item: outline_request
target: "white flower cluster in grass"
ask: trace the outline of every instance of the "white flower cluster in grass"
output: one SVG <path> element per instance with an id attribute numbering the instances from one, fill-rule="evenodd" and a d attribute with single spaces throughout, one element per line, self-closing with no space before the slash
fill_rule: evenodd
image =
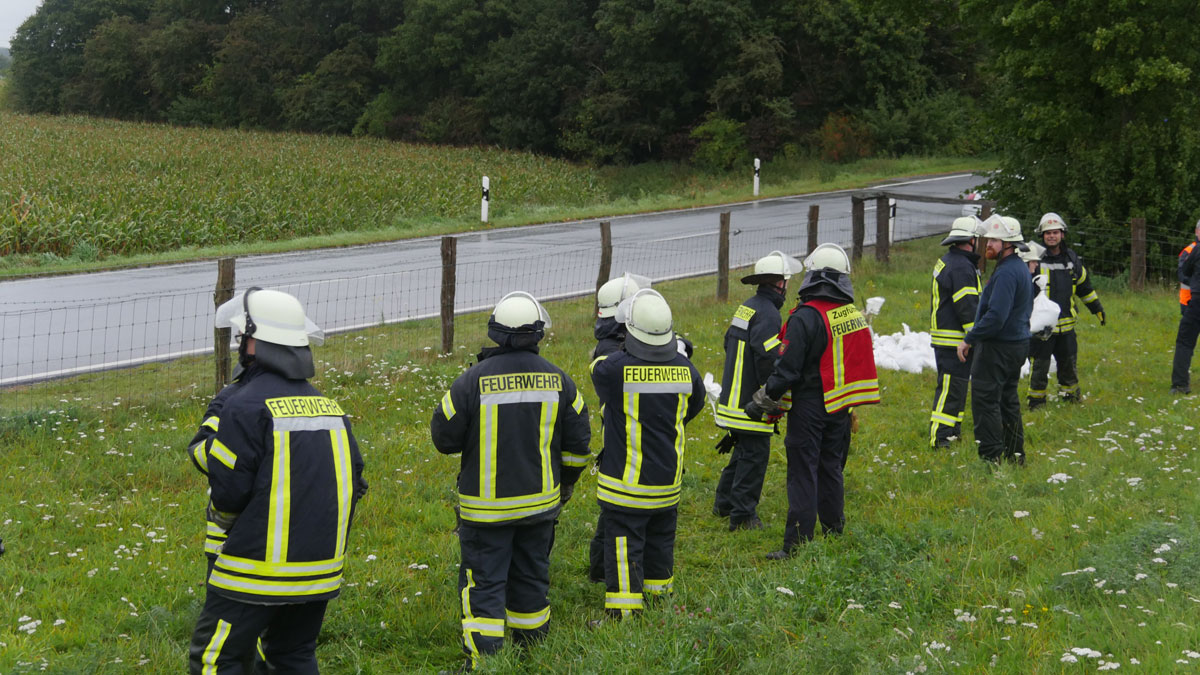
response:
<path id="1" fill-rule="evenodd" d="M 955 608 L 953 611 L 956 621 L 968 623 L 975 622 L 976 618 L 968 612 Z"/>
<path id="2" fill-rule="evenodd" d="M 1031 514 L 1027 511 L 1022 511 L 1018 510 L 1013 512 L 1013 518 L 1023 518 L 1028 516 Z"/>
<path id="3" fill-rule="evenodd" d="M 1072 479 L 1072 477 L 1065 473 L 1055 473 L 1050 476 L 1047 480 L 1048 483 L 1055 484 L 1061 484 L 1066 482 Z"/>
<path id="4" fill-rule="evenodd" d="M 786 587 L 780 586 L 774 589 L 781 594 L 786 595 L 790 597 L 794 597 L 795 595 L 794 591 Z"/>

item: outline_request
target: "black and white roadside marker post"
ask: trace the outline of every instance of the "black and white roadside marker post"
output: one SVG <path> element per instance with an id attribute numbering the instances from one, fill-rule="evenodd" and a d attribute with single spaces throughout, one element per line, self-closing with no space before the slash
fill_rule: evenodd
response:
<path id="1" fill-rule="evenodd" d="M 489 210 L 490 188 L 490 181 L 488 176 L 482 176 L 481 221 L 481 222 L 486 223 L 488 222 Z"/>
<path id="2" fill-rule="evenodd" d="M 754 161 L 753 188 L 753 195 L 757 197 L 760 192 L 760 173 L 761 163 L 759 158 L 755 158 Z"/>

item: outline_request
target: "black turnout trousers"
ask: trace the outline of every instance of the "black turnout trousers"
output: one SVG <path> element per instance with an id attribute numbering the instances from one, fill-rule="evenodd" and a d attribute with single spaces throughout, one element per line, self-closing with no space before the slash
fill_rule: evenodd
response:
<path id="1" fill-rule="evenodd" d="M 607 508 L 602 504 L 605 531 L 604 550 L 606 593 L 605 608 L 610 615 L 622 617 L 630 616 L 644 610 L 644 595 L 658 596 L 671 593 L 673 589 L 673 563 L 678 509 L 672 508 L 644 513 L 635 513 Z"/>
<path id="2" fill-rule="evenodd" d="M 209 589 L 189 649 L 189 672 L 193 675 L 209 674 L 226 675 L 261 672 L 315 674 L 319 672 L 315 655 L 316 641 L 321 628 L 328 601 L 291 604 L 267 605 L 250 604 L 227 598 Z M 255 662 L 260 635 L 263 661 Z"/>
<path id="3" fill-rule="evenodd" d="M 979 456 L 985 460 L 996 462 L 1003 460 L 1024 463 L 1023 427 L 1018 389 L 1021 367 L 1028 355 L 1029 340 L 1011 342 L 986 341 L 976 345 L 971 377 L 973 421 Z"/>
<path id="4" fill-rule="evenodd" d="M 966 362 L 958 361 L 956 348 L 948 347 L 934 347 L 937 370 L 937 381 L 931 417 L 930 446 L 935 447 L 949 444 L 951 438 L 962 438 L 961 427 L 968 391 L 973 356 L 973 352 L 969 353 Z"/>
<path id="5" fill-rule="evenodd" d="M 726 467 L 722 470 L 717 486 L 714 507 L 720 513 L 728 513 L 732 524 L 737 524 L 757 517 L 757 506 L 760 500 L 770 455 L 771 435 L 755 434 L 732 431 L 735 444 Z"/>
<path id="6" fill-rule="evenodd" d="M 851 439 L 851 421 L 848 409 L 833 414 L 826 412 L 822 399 L 804 398 L 795 400 L 788 414 L 786 435 L 788 512 L 784 540 L 784 550 L 789 550 L 798 544 L 813 539 L 816 522 L 819 518 L 824 533 L 841 533 L 844 528 L 844 483 L 843 474 Z"/>
<path id="7" fill-rule="evenodd" d="M 531 642 L 545 636 L 549 629 L 550 608 L 548 600 L 550 552 L 553 544 L 555 521 L 549 520 L 533 524 L 478 527 L 461 521 L 459 533 L 461 553 L 459 585 L 462 620 L 463 650 L 475 663 L 480 655 L 494 653 L 504 645 L 504 627 L 512 628 L 512 639 L 519 644 Z"/>
<path id="8" fill-rule="evenodd" d="M 1073 329 L 1062 333 L 1052 334 L 1046 341 L 1034 338 L 1030 342 L 1030 355 L 1032 359 L 1031 376 L 1028 397 L 1030 401 L 1046 400 L 1049 381 L 1049 372 L 1051 356 L 1057 364 L 1057 375 L 1060 396 L 1067 397 L 1077 396 L 1079 392 L 1078 379 L 1076 366 L 1078 350 L 1076 333 Z"/>

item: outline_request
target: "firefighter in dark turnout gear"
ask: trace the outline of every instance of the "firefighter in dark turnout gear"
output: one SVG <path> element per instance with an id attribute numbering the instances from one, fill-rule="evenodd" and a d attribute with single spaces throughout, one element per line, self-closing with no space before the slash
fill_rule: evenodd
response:
<path id="1" fill-rule="evenodd" d="M 998 462 L 1002 459 L 1024 464 L 1023 430 L 1018 389 L 1021 367 L 1028 355 L 1030 337 L 1030 317 L 1033 305 L 1034 286 L 1026 264 L 1017 253 L 1028 249 L 1024 243 L 1019 222 L 1012 218 L 994 215 L 985 222 L 986 257 L 999 261 L 981 295 L 975 323 L 957 348 L 959 359 L 965 362 L 971 350 L 975 350 L 971 376 L 972 413 L 979 456 L 986 461 Z"/>
<path id="2" fill-rule="evenodd" d="M 978 269 L 979 256 L 974 252 L 974 242 L 979 230 L 979 220 L 969 216 L 955 219 L 948 235 L 941 243 L 950 247 L 934 266 L 931 296 L 931 338 L 937 369 L 937 381 L 930 423 L 930 447 L 948 447 L 952 441 L 960 438 L 970 375 L 971 359 L 961 363 L 957 358 L 956 347 L 973 325 L 982 286 Z"/>
<path id="3" fill-rule="evenodd" d="M 767 554 L 770 559 L 788 558 L 800 542 L 812 540 L 818 519 L 825 534 L 842 533 L 845 521 L 843 473 L 851 441 L 851 407 L 880 402 L 871 335 L 865 319 L 853 302 L 849 260 L 840 246 L 826 243 L 816 247 L 804 262 L 806 272 L 798 293 L 801 302 L 791 311 L 782 334 L 781 356 L 763 388 L 756 392 L 747 410 L 751 417 L 771 414 L 780 410 L 779 400 L 790 390 L 792 402 L 787 414 L 786 436 L 788 513 L 782 549 Z"/>
<path id="4" fill-rule="evenodd" d="M 766 419 L 753 420 L 745 414 L 745 407 L 773 369 L 781 344 L 778 336 L 781 326 L 780 309 L 784 301 L 788 279 L 803 268 L 799 262 L 778 250 L 756 261 L 753 273 L 742 278 L 742 284 L 757 286 L 757 292 L 736 309 L 724 339 L 725 359 L 721 393 L 716 409 L 716 424 L 728 432 L 717 447 L 721 452 L 730 452 L 730 458 L 718 481 L 713 509 L 714 514 L 729 518 L 729 530 L 763 528 L 757 512 L 769 459 L 771 438 L 775 430 L 774 420 Z"/>
<path id="5" fill-rule="evenodd" d="M 362 477 L 363 462 L 348 419 L 337 403 L 321 395 L 307 380 L 315 373 L 309 343 L 320 341 L 320 333 L 294 297 L 280 291 L 251 289 L 217 309 L 217 327 L 235 327 L 240 333 L 239 363 L 244 369 L 237 381 L 218 394 L 191 449 L 191 459 L 210 485 L 209 528 L 205 549 L 211 560 L 205 605 L 198 620 L 189 651 L 191 673 L 240 673 L 249 670 L 261 635 L 261 655 L 268 671 L 317 673 L 315 647 L 328 601 L 339 594 L 349 531 L 357 502 L 368 488 Z"/>
<path id="6" fill-rule="evenodd" d="M 505 625 L 511 629 L 514 642 L 524 644 L 543 638 L 549 629 L 549 559 L 556 519 L 590 457 L 587 407 L 574 382 L 559 368 L 538 354 L 538 344 L 550 322 L 540 304 L 528 293 L 518 292 L 506 295 L 496 306 L 488 324 L 488 337 L 498 345 L 481 351 L 478 362 L 455 380 L 432 415 L 431 437 L 438 452 L 462 455 L 458 479 L 461 559 L 459 578 L 463 648 L 473 669 L 482 654 L 494 653 L 503 646 Z"/>
<path id="7" fill-rule="evenodd" d="M 646 277 L 627 272 L 621 276 L 610 280 L 598 289 L 596 298 L 597 310 L 597 317 L 594 328 L 594 335 L 597 343 L 591 355 L 592 359 L 614 353 L 622 349 L 626 338 L 626 326 L 615 319 L 617 307 L 624 300 L 643 288 L 649 288 L 652 282 Z M 603 536 L 603 509 L 597 514 L 597 522 L 594 535 L 589 546 L 589 580 L 595 583 L 602 583 L 604 579 Z"/>
<path id="8" fill-rule="evenodd" d="M 1046 213 L 1041 219 L 1036 231 L 1041 235 L 1046 249 L 1039 264 L 1038 274 L 1042 276 L 1050 299 L 1061 307 L 1060 318 L 1048 338 L 1031 341 L 1032 368 L 1028 396 L 1029 409 L 1033 410 L 1047 403 L 1047 391 L 1051 356 L 1056 360 L 1060 396 L 1067 401 L 1078 401 L 1080 397 L 1076 365 L 1078 350 L 1075 328 L 1077 313 L 1074 298 L 1078 297 L 1099 320 L 1102 327 L 1106 322 L 1104 310 L 1093 288 L 1086 269 L 1078 255 L 1065 245 L 1066 224 L 1056 213 Z"/>
<path id="9" fill-rule="evenodd" d="M 1182 314 L 1178 328 L 1173 361 L 1170 392 L 1174 394 L 1190 394 L 1190 367 L 1198 335 L 1200 335 L 1200 294 L 1193 294 L 1191 290 L 1200 284 L 1200 246 L 1195 245 L 1200 241 L 1200 220 L 1194 230 L 1195 240 L 1181 252 L 1178 268 L 1178 276 L 1181 284 L 1180 297 L 1182 303 L 1187 291 L 1187 303 Z"/>
<path id="10" fill-rule="evenodd" d="M 698 414 L 705 404 L 705 389 L 699 372 L 678 349 L 669 306 L 656 291 L 644 289 L 621 304 L 617 318 L 627 325 L 628 333 L 623 351 L 595 359 L 591 366 L 592 380 L 603 410 L 604 447 L 600 457 L 597 497 L 604 514 L 605 608 L 611 616 L 628 617 L 644 608 L 644 594 L 660 595 L 672 592 L 677 505 L 679 501 L 685 448 L 685 425 Z"/>

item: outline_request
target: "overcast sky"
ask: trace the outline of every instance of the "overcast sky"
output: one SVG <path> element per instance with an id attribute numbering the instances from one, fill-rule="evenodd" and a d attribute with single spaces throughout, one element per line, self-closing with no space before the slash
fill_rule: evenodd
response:
<path id="1" fill-rule="evenodd" d="M 41 4 L 41 0 L 0 0 L 0 47 L 10 47 L 13 35 L 26 18 L 35 13 L 37 7 Z"/>

